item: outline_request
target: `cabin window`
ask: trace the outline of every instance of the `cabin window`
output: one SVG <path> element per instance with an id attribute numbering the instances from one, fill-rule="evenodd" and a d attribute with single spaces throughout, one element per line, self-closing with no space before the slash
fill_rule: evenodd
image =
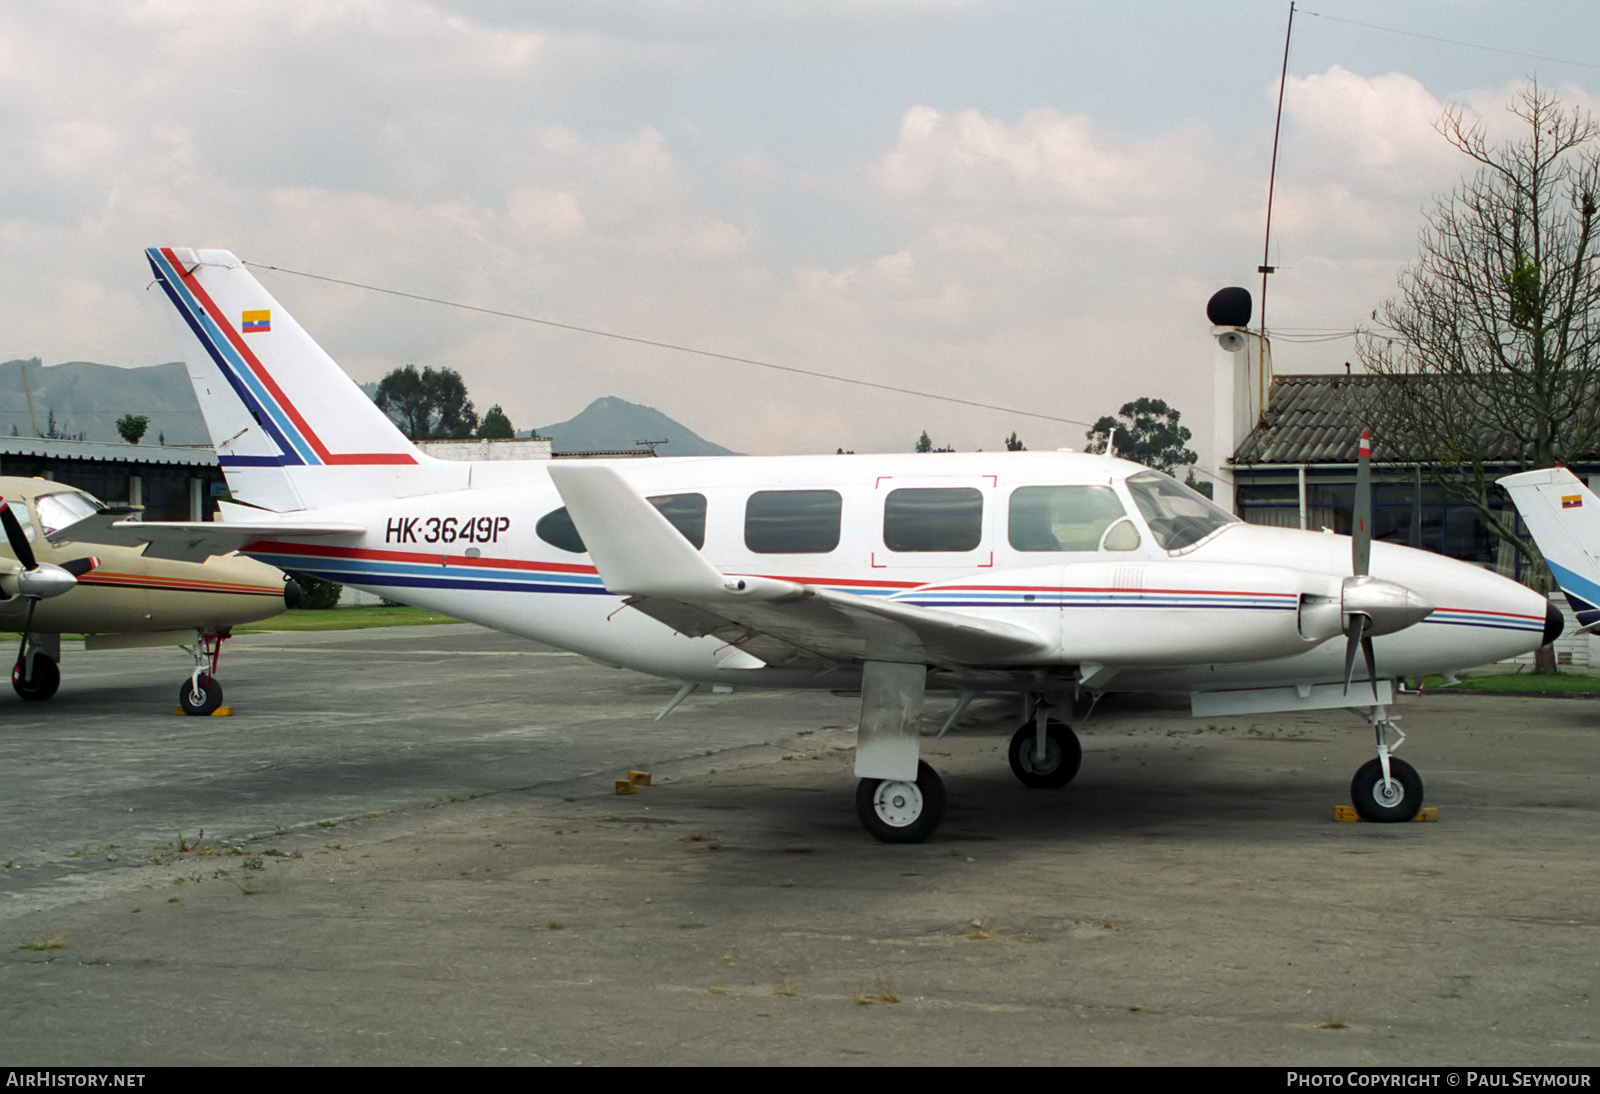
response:
<path id="1" fill-rule="evenodd" d="M 1132 520 L 1125 517 L 1111 526 L 1102 538 L 1100 546 L 1102 550 L 1113 551 L 1126 551 L 1137 550 L 1142 540 Z"/>
<path id="2" fill-rule="evenodd" d="M 562 507 L 546 514 L 536 522 L 535 531 L 538 537 L 545 542 L 562 550 L 574 553 L 584 553 L 586 548 L 574 525 L 566 508 Z"/>
<path id="3" fill-rule="evenodd" d="M 890 491 L 885 502 L 883 540 L 887 550 L 898 552 L 965 552 L 975 550 L 981 541 L 983 500 L 981 492 L 973 488 L 905 488 Z"/>
<path id="4" fill-rule="evenodd" d="M 653 496 L 647 499 L 697 550 L 703 548 L 705 536 L 706 502 L 705 496 L 697 493 Z M 566 508 L 562 507 L 546 514 L 536 522 L 535 531 L 541 540 L 562 550 L 574 553 L 584 553 L 587 549 Z"/>
<path id="5" fill-rule="evenodd" d="M 745 544 L 752 553 L 775 554 L 827 553 L 835 549 L 840 539 L 842 496 L 834 490 L 770 490 L 753 493 L 747 501 L 745 523 Z"/>
<path id="6" fill-rule="evenodd" d="M 704 495 L 696 493 L 653 496 L 648 499 L 696 549 L 702 549 L 705 541 L 706 499 Z"/>
<path id="7" fill-rule="evenodd" d="M 29 543 L 37 542 L 37 536 L 28 507 L 24 503 L 17 501 L 0 503 L 11 510 L 16 517 L 25 537 Z"/>
<path id="8" fill-rule="evenodd" d="M 1163 549 L 1174 551 L 1195 543 L 1227 524 L 1237 522 L 1238 518 L 1195 491 L 1164 474 L 1152 470 L 1128 477 L 1126 483 L 1135 503 L 1146 520 L 1152 536 Z"/>
<path id="9" fill-rule="evenodd" d="M 1008 540 L 1015 550 L 1029 552 L 1062 551 L 1098 551 L 1113 525 L 1126 519 L 1127 513 L 1115 492 L 1109 486 L 1030 486 L 1018 488 L 1010 496 L 1008 522 Z M 1138 546 L 1136 531 L 1131 546 L 1123 546 L 1127 541 L 1125 532 L 1115 534 L 1106 549 L 1125 550 Z"/>

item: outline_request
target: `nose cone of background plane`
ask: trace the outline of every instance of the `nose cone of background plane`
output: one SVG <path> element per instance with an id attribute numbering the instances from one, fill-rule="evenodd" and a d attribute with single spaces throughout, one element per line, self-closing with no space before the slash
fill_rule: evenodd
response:
<path id="1" fill-rule="evenodd" d="M 1549 645 L 1561 634 L 1564 628 L 1564 620 L 1561 612 L 1552 602 L 1547 605 L 1545 628 L 1543 634 L 1543 644 Z"/>

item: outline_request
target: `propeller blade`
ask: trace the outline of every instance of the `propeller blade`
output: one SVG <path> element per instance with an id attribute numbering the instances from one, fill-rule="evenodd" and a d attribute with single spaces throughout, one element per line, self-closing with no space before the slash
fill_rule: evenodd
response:
<path id="1" fill-rule="evenodd" d="M 87 556 L 60 563 L 61 568 L 76 577 L 80 577 L 98 567 L 100 560 L 94 556 Z"/>
<path id="2" fill-rule="evenodd" d="M 1374 703 L 1379 702 L 1375 663 L 1375 653 L 1371 634 L 1362 636 L 1361 646 L 1364 656 L 1370 684 L 1372 689 Z"/>
<path id="3" fill-rule="evenodd" d="M 1368 575 L 1369 567 L 1372 527 L 1372 500 L 1370 458 L 1370 432 L 1363 429 L 1360 438 L 1354 500 L 1354 526 L 1352 530 L 1353 549 L 1352 572 L 1358 576 Z"/>
<path id="4" fill-rule="evenodd" d="M 32 570 L 36 568 L 37 562 L 29 542 L 11 505 L 0 499 L 0 523 L 3 523 L 8 542 L 15 557 L 25 570 Z"/>
<path id="5" fill-rule="evenodd" d="M 1352 613 L 1349 617 L 1348 637 L 1345 654 L 1344 683 L 1344 690 L 1347 695 L 1353 676 L 1357 648 L 1366 647 L 1371 665 L 1370 639 L 1365 637 L 1366 616 Z"/>
<path id="6" fill-rule="evenodd" d="M 1414 469 L 1414 478 L 1412 490 L 1412 500 L 1408 544 L 1411 548 L 1422 549 L 1422 522 L 1421 503 L 1422 487 L 1420 465 Z"/>

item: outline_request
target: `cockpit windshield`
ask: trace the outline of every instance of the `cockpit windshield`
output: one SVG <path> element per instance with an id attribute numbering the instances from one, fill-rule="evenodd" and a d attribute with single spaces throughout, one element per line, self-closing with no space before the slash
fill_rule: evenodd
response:
<path id="1" fill-rule="evenodd" d="M 90 496 L 73 490 L 37 496 L 34 503 L 45 535 L 50 535 L 99 512 L 105 506 Z"/>
<path id="2" fill-rule="evenodd" d="M 1127 478 L 1126 484 L 1138 508 L 1148 524 L 1153 537 L 1163 549 L 1174 551 L 1192 545 L 1225 525 L 1237 522 L 1238 518 L 1195 491 L 1160 472 L 1146 471 Z"/>

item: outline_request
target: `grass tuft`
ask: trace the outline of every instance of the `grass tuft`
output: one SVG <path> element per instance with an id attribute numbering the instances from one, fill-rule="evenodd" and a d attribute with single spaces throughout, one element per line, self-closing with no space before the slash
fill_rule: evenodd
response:
<path id="1" fill-rule="evenodd" d="M 59 937 L 31 939 L 18 944 L 17 949 L 21 951 L 38 952 L 57 950 L 66 948 L 66 941 Z"/>
<path id="2" fill-rule="evenodd" d="M 462 621 L 435 612 L 404 606 L 368 605 L 316 610 L 300 609 L 289 611 L 270 619 L 234 627 L 234 633 L 251 633 L 285 631 L 315 632 L 411 625 L 456 624 Z"/>

